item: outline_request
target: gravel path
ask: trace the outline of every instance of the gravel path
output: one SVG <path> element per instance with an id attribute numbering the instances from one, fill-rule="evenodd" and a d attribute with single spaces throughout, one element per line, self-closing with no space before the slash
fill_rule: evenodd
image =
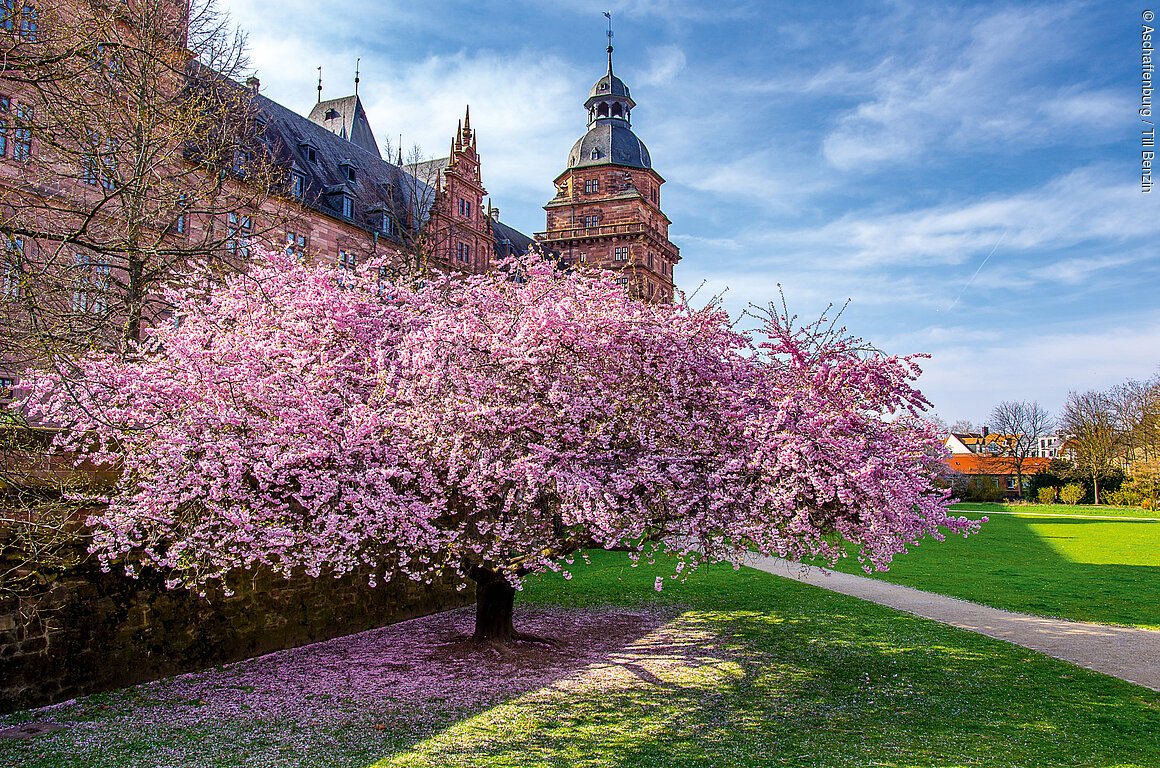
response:
<path id="1" fill-rule="evenodd" d="M 755 556 L 747 563 L 753 568 L 873 602 L 1015 644 L 1156 690 L 1160 692 L 1160 631 L 1052 619 L 1005 611 L 962 600 L 868 578 L 809 567 L 788 560 Z"/>

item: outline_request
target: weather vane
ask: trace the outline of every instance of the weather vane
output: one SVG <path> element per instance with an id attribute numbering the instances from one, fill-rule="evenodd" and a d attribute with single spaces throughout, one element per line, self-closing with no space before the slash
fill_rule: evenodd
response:
<path id="1" fill-rule="evenodd" d="M 608 28 L 607 32 L 608 42 L 607 52 L 608 56 L 608 69 L 611 74 L 612 68 L 613 39 L 612 18 L 611 11 L 606 11 L 602 13 L 608 21 Z"/>

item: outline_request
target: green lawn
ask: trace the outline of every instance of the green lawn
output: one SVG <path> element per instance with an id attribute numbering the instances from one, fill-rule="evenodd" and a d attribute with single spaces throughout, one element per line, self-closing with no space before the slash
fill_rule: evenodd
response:
<path id="1" fill-rule="evenodd" d="M 1022 514 L 1056 516 L 1134 517 L 1139 518 L 1160 519 L 1160 513 L 1136 507 L 1118 507 L 1102 505 L 1025 504 L 959 502 L 951 508 L 960 512 L 981 512 L 985 514 Z"/>
<path id="2" fill-rule="evenodd" d="M 785 766 L 848 768 L 852 766 L 1160 767 L 1160 694 L 1003 643 L 764 573 L 720 567 L 704 568 L 686 582 L 668 580 L 659 596 L 651 589 L 655 575 L 671 573 L 671 564 L 632 569 L 622 553 L 596 553 L 591 566 L 577 565 L 570 583 L 556 574 L 529 582 L 516 616 L 549 616 L 547 628 L 563 641 L 534 683 L 518 660 L 496 661 L 485 649 L 450 657 L 413 622 L 377 634 L 369 652 L 348 639 L 157 685 L 77 701 L 45 713 L 21 713 L 20 718 L 54 718 L 70 727 L 27 742 L 0 742 L 0 766 L 353 766 L 357 768 L 495 768 L 640 766 L 717 768 Z M 416 635 L 422 648 L 406 675 L 413 685 L 376 689 L 368 683 L 405 663 L 402 635 Z M 590 633 L 622 613 L 655 618 L 617 641 Z M 610 646 L 586 658 L 574 640 L 587 634 Z M 333 681 L 329 699 L 316 693 L 318 678 Z M 499 669 L 479 677 L 480 666 Z"/>
<path id="3" fill-rule="evenodd" d="M 994 514 L 994 509 L 984 510 L 992 514 L 980 532 L 965 539 L 954 535 L 943 542 L 927 541 L 896 558 L 887 572 L 871 574 L 875 578 L 1010 610 L 1038 615 L 1094 622 L 1160 628 L 1160 519 L 1143 521 L 1039 516 L 1038 509 L 1058 510 L 1060 506 L 1014 506 L 1015 514 Z M 835 569 L 851 573 L 864 574 L 854 558 L 839 562 Z M 956 510 L 970 517 L 980 516 L 969 507 L 992 507 L 997 505 L 957 505 Z M 1102 508 L 1080 506 L 1069 509 L 1086 510 Z"/>

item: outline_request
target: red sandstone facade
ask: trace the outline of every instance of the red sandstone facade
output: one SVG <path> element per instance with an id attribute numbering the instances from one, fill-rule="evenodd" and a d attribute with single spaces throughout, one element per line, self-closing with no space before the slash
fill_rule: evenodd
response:
<path id="1" fill-rule="evenodd" d="M 351 268 L 369 259 L 418 260 L 418 267 L 477 273 L 491 269 L 495 255 L 520 255 L 537 246 L 575 268 L 596 267 L 617 270 L 619 280 L 641 299 L 668 303 L 674 296 L 673 270 L 681 255 L 668 236 L 669 220 L 660 207 L 663 179 L 652 167 L 647 149 L 631 131 L 631 110 L 636 106 L 626 85 L 612 72 L 612 48 L 608 49 L 608 73 L 595 84 L 586 102 L 589 130 L 572 148 L 566 169 L 555 179 L 557 194 L 547 205 L 546 231 L 537 235 L 538 243 L 498 221 L 498 211 L 485 202 L 480 153 L 468 112 L 456 131 L 448 158 L 423 164 L 425 173 L 382 158 L 357 95 L 320 102 L 308 118 L 298 115 L 260 95 L 256 77 L 247 83 L 252 110 L 277 180 L 272 194 L 248 195 L 246 173 L 223 166 L 222 200 L 202 211 L 184 201 L 178 184 L 156 204 L 149 234 L 163 251 L 198 253 L 198 244 L 218 243 L 224 260 L 243 264 L 254 245 L 283 249 L 313 260 Z M 33 134 L 21 131 L 25 107 L 48 114 L 54 105 L 36 104 L 33 90 L 0 85 L 0 211 L 19 196 L 38 195 L 58 200 L 118 197 L 117 168 L 132 167 L 131 159 L 96 158 L 96 172 L 73 160 L 63 162 Z M 60 262 L 62 316 L 70 327 L 115 329 L 125 324 L 111 291 L 128 284 L 126 267 L 97 253 L 12 232 L 4 223 L 15 219 L 0 214 L 0 276 L 5 281 L 0 302 L 19 302 L 30 265 L 51 256 Z M 24 363 L 0 359 L 0 402 L 7 398 Z M 182 36 L 188 22 L 164 24 L 175 58 L 188 57 Z M 145 0 L 157 3 L 163 14 L 185 6 L 172 0 Z M 147 326 L 165 315 L 155 308 L 142 319 Z M 23 15 L 36 14 L 34 3 L 22 2 Z M 21 39 L 21 16 L 10 33 Z M 106 224 L 115 231 L 115 204 Z M 42 25 L 54 15 L 39 14 Z"/>
<path id="2" fill-rule="evenodd" d="M 593 87 L 586 102 L 589 130 L 570 151 L 567 169 L 556 178 L 557 196 L 544 206 L 547 213 L 546 232 L 537 233 L 537 240 L 571 265 L 607 268 L 621 273 L 617 279 L 641 299 L 670 303 L 674 291 L 673 270 L 680 257 L 678 248 L 668 239 L 669 220 L 660 207 L 663 178 L 653 169 L 647 149 L 631 130 L 631 111 L 636 105 L 626 84 L 612 73 L 612 46 L 608 47 L 608 71 Z"/>

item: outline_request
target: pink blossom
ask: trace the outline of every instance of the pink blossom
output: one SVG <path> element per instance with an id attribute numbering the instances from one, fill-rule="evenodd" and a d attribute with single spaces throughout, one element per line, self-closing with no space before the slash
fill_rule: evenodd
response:
<path id="1" fill-rule="evenodd" d="M 423 582 L 447 575 L 464 582 L 473 567 L 491 568 L 518 586 L 525 573 L 561 569 L 561 560 L 587 546 L 671 549 L 691 568 L 704 561 L 740 562 L 750 550 L 787 557 L 843 557 L 841 539 L 856 543 L 867 567 L 884 568 L 892 556 L 925 536 L 972 532 L 978 524 L 946 515 L 947 494 L 934 486 L 938 435 L 916 415 L 928 404 L 912 383 L 922 358 L 883 356 L 821 322 L 799 328 L 777 311 L 761 314 L 753 336 L 737 332 L 721 307 L 662 306 L 635 301 L 604 271 L 562 272 L 546 261 L 521 265 L 520 281 L 496 274 L 430 280 L 423 286 L 382 285 L 371 272 L 353 276 L 335 269 L 307 267 L 284 255 L 265 255 L 243 276 L 194 275 L 168 298 L 178 309 L 180 325 L 155 328 L 145 344 L 114 354 L 94 352 L 77 362 L 84 378 L 68 386 L 53 372 L 34 376 L 27 406 L 35 417 L 66 426 L 56 444 L 79 457 L 121 468 L 117 490 L 89 521 L 101 561 L 162 569 L 174 584 L 196 587 L 259 563 L 283 572 L 335 576 L 366 567 L 382 581 L 400 575 Z"/>

